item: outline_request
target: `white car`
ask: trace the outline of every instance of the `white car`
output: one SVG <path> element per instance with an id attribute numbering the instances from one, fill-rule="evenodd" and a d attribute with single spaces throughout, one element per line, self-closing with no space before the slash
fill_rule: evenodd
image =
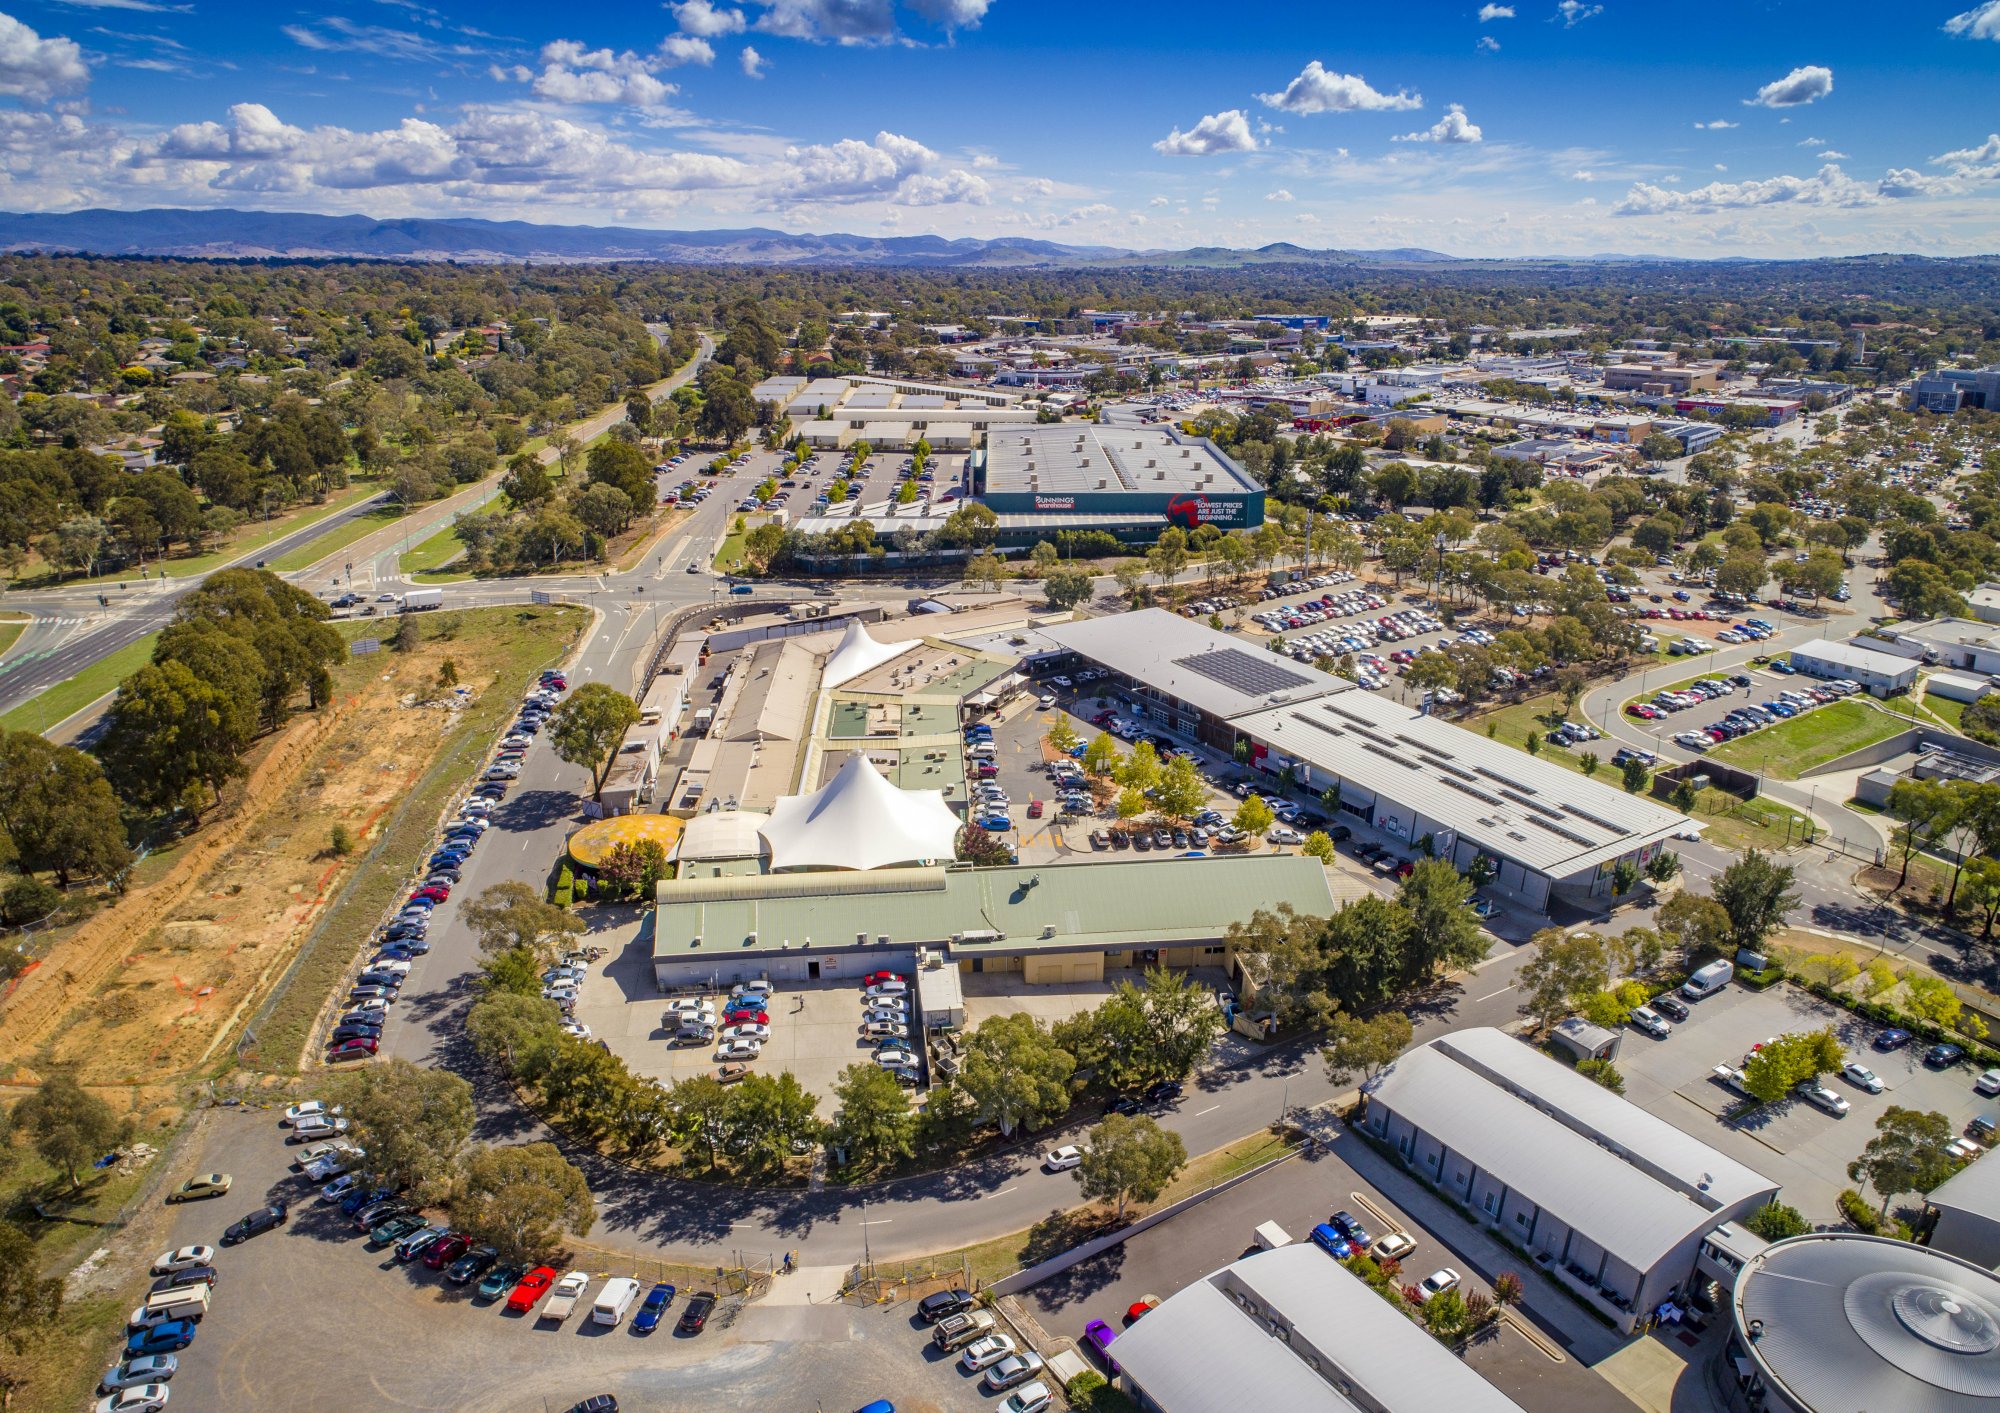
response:
<path id="1" fill-rule="evenodd" d="M 1418 1299 L 1421 1304 L 1445 1292 L 1456 1289 L 1462 1282 L 1461 1274 L 1451 1268 L 1443 1268 L 1424 1278 L 1418 1287 Z"/>
<path id="2" fill-rule="evenodd" d="M 891 1019 L 870 1019 L 863 1025 L 863 1032 L 866 1036 L 900 1040 L 907 1039 L 907 1028 L 900 1021 Z"/>
<path id="3" fill-rule="evenodd" d="M 1883 1081 L 1870 1069 L 1856 1062 L 1849 1062 L 1843 1066 L 1842 1075 L 1848 1082 L 1871 1094 L 1881 1094 L 1885 1087 Z"/>
<path id="4" fill-rule="evenodd" d="M 346 1138 L 312 1143 L 298 1151 L 293 1160 L 293 1165 L 301 1170 L 308 1164 L 333 1154 L 344 1152 L 361 1152 L 359 1146 Z"/>
<path id="5" fill-rule="evenodd" d="M 887 1069 L 896 1069 L 915 1068 L 918 1058 L 909 1050 L 892 1045 L 878 1050 L 873 1055 L 874 1062 Z"/>
<path id="6" fill-rule="evenodd" d="M 727 1040 L 720 1044 L 713 1054 L 718 1061 L 748 1061 L 756 1059 L 762 1050 L 759 1044 L 745 1040 Z"/>
<path id="7" fill-rule="evenodd" d="M 967 1347 L 961 1358 L 962 1367 L 968 1372 L 980 1372 L 1017 1351 L 1016 1344 L 1010 1336 L 1004 1334 L 988 1335 L 977 1340 Z"/>
<path id="8" fill-rule="evenodd" d="M 1403 1232 L 1391 1232 L 1378 1239 L 1370 1250 L 1370 1254 L 1378 1263 L 1393 1260 L 1400 1262 L 1407 1259 L 1416 1249 L 1416 1241 Z"/>
<path id="9" fill-rule="evenodd" d="M 908 993 L 908 984 L 902 981 L 884 981 L 868 987 L 865 994 L 870 1001 L 885 997 L 900 998 Z"/>
<path id="10" fill-rule="evenodd" d="M 1048 1152 L 1043 1161 L 1043 1166 L 1046 1171 L 1057 1172 L 1069 1170 L 1080 1166 L 1083 1159 L 1082 1149 L 1073 1145 L 1064 1145 Z"/>
<path id="11" fill-rule="evenodd" d="M 1838 1117 L 1845 1117 L 1850 1108 L 1849 1102 L 1836 1092 L 1811 1080 L 1799 1082 L 1794 1091 L 1797 1096 L 1825 1112 Z"/>
<path id="12" fill-rule="evenodd" d="M 191 1245 L 165 1252 L 156 1259 L 152 1266 L 152 1273 L 156 1275 L 171 1274 L 197 1266 L 213 1264 L 216 1254 L 215 1247 L 204 1245 Z"/>
<path id="13" fill-rule="evenodd" d="M 578 996 L 577 988 L 573 985 L 564 984 L 548 986 L 542 992 L 543 998 L 558 1002 L 574 1002 Z"/>
<path id="14" fill-rule="evenodd" d="M 1671 1034 L 1671 1025 L 1665 1018 L 1648 1007 L 1641 1006 L 1633 1009 L 1628 1018 L 1630 1024 L 1657 1039 L 1665 1039 Z"/>
<path id="15" fill-rule="evenodd" d="M 169 1387 L 164 1383 L 150 1383 L 124 1389 L 101 1398 L 93 1405 L 94 1413 L 158 1413 L 167 1407 L 170 1395 Z"/>
<path id="16" fill-rule="evenodd" d="M 335 1117 L 309 1120 L 295 1126 L 289 1141 L 298 1142 L 333 1138 L 346 1132 L 349 1124 L 346 1118 Z"/>
<path id="17" fill-rule="evenodd" d="M 676 998 L 668 1001 L 665 1007 L 669 1012 L 686 1015 L 700 1015 L 713 1017 L 715 1010 L 713 1003 L 703 998 Z"/>
<path id="18" fill-rule="evenodd" d="M 563 1021 L 561 1028 L 563 1032 L 581 1040 L 589 1040 L 592 1035 L 592 1029 L 587 1025 L 572 1019 Z"/>
<path id="19" fill-rule="evenodd" d="M 338 1114 L 342 1111 L 337 1107 L 330 1108 L 325 1101 L 311 1100 L 290 1106 L 284 1111 L 283 1122 L 288 1125 L 296 1124 L 303 1120 Z"/>
<path id="20" fill-rule="evenodd" d="M 2000 1070 L 1987 1070 L 1975 1082 L 1975 1090 L 1982 1095 L 1993 1095 L 2000 1094 Z"/>
<path id="21" fill-rule="evenodd" d="M 726 1027 L 721 1033 L 724 1040 L 746 1040 L 760 1042 L 768 1041 L 771 1033 L 768 1025 L 752 1023 L 743 1023 Z"/>
<path id="22" fill-rule="evenodd" d="M 1265 836 L 1269 843 L 1283 845 L 1296 845 L 1303 842 L 1303 837 L 1293 829 L 1286 826 L 1277 826 L 1270 829 Z"/>

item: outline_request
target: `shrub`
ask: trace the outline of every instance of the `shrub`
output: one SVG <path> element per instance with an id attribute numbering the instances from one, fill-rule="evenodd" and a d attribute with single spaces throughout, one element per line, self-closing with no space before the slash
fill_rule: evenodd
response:
<path id="1" fill-rule="evenodd" d="M 1875 1209 L 1857 1190 L 1850 1188 L 1839 1193 L 1838 1205 L 1843 1217 L 1858 1230 L 1868 1234 L 1877 1234 L 1882 1224 Z"/>
<path id="2" fill-rule="evenodd" d="M 1736 980 L 1750 989 L 1760 991 L 1766 989 L 1785 977 L 1781 967 L 1769 967 L 1759 971 L 1753 971 L 1739 966 L 1736 973 Z"/>
<path id="3" fill-rule="evenodd" d="M 1797 1209 L 1774 1201 L 1752 1213 L 1744 1222 L 1746 1229 L 1768 1241 L 1776 1241 L 1803 1234 L 1811 1230 L 1811 1225 Z"/>
<path id="4" fill-rule="evenodd" d="M 351 853 L 354 847 L 354 840 L 352 834 L 344 824 L 337 823 L 331 828 L 329 848 L 336 857 L 344 857 Z"/>
<path id="5" fill-rule="evenodd" d="M 574 901 L 575 879 L 571 868 L 566 861 L 559 870 L 551 899 L 557 907 L 570 907 Z"/>

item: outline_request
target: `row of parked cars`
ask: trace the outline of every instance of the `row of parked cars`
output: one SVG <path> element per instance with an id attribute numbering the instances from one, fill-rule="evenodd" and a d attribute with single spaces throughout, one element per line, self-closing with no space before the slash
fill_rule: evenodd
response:
<path id="1" fill-rule="evenodd" d="M 1000 1405 L 1001 1413 L 1044 1413 L 1053 1406 L 1054 1394 L 1041 1376 L 1047 1371 L 1042 1357 L 1034 1349 L 1022 1347 L 1012 1335 L 998 1331 L 996 1316 L 989 1310 L 979 1307 L 970 1291 L 953 1288 L 928 1295 L 917 1302 L 917 1319 L 930 1327 L 931 1342 L 938 1350 L 958 1354 L 958 1364 L 965 1373 L 979 1375 L 980 1387 L 988 1394 L 1009 1394 Z"/>
<path id="2" fill-rule="evenodd" d="M 1675 734 L 1674 740 L 1686 748 L 1698 752 L 1808 712 L 1861 690 L 1859 684 L 1845 678 L 1816 687 L 1786 690 L 1777 697 L 1762 703 L 1748 703 L 1733 710 L 1707 727 Z"/>

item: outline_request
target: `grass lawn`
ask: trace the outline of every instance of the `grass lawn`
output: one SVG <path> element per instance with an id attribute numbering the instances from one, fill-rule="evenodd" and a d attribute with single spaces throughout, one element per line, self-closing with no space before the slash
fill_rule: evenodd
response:
<path id="1" fill-rule="evenodd" d="M 1526 739 L 1531 732 L 1544 739 L 1538 743 L 1537 758 L 1584 774 L 1584 753 L 1596 753 L 1601 763 L 1595 775 L 1615 783 L 1617 777 L 1608 764 L 1611 753 L 1617 749 L 1617 743 L 1606 740 L 1587 743 L 1581 751 L 1571 751 L 1546 742 L 1550 718 L 1559 716 L 1562 701 L 1555 694 L 1545 694 L 1480 714 L 1459 723 L 1469 730 L 1489 734 L 1491 738 L 1519 750 L 1526 751 Z M 1571 720 L 1579 719 L 1573 712 Z"/>
<path id="2" fill-rule="evenodd" d="M 15 730 L 45 731 L 118 687 L 124 678 L 149 661 L 158 633 L 147 635 L 91 665 L 72 677 L 51 686 L 0 717 L 0 725 Z"/>
<path id="3" fill-rule="evenodd" d="M 733 530 L 722 542 L 713 557 L 713 568 L 720 572 L 735 572 L 740 568 L 748 530 Z"/>
<path id="4" fill-rule="evenodd" d="M 4 655 L 17 641 L 28 622 L 26 618 L 9 618 L 0 619 L 0 655 Z"/>
<path id="5" fill-rule="evenodd" d="M 1771 851 L 1799 843 L 1808 835 L 1808 823 L 1803 813 L 1774 800 L 1760 798 L 1745 802 L 1717 788 L 1701 791 L 1692 815 L 1701 825 L 1704 840 L 1717 846 L 1739 850 L 1756 849 Z"/>
<path id="6" fill-rule="evenodd" d="M 361 516 L 269 562 L 267 567 L 275 572 L 290 572 L 304 569 L 372 533 L 395 523 L 401 516 L 394 506 L 390 505 Z"/>
<path id="7" fill-rule="evenodd" d="M 399 556 L 398 568 L 405 574 L 433 574 L 461 552 L 462 545 L 456 533 L 456 523 L 450 523 Z"/>
<path id="8" fill-rule="evenodd" d="M 1759 771 L 1778 779 L 1794 779 L 1807 770 L 1843 754 L 1907 729 L 1907 720 L 1852 699 L 1834 702 L 1717 747 L 1710 756 L 1747 771 Z"/>

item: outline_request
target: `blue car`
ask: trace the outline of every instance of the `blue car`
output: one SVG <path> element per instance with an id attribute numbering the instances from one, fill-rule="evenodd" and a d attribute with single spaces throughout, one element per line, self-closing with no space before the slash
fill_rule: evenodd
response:
<path id="1" fill-rule="evenodd" d="M 173 1353 L 184 1349 L 193 1342 L 197 1327 L 194 1321 L 182 1319 L 164 1322 L 151 1328 L 135 1331 L 127 1338 L 124 1354 L 128 1357 Z"/>
<path id="2" fill-rule="evenodd" d="M 632 1330 L 636 1333 L 649 1333 L 655 1329 L 670 1305 L 677 1288 L 670 1283 L 657 1283 L 649 1291 L 632 1320 Z"/>
<path id="3" fill-rule="evenodd" d="M 1347 1239 L 1329 1224 L 1322 1223 L 1313 1227 L 1310 1237 L 1311 1242 L 1326 1251 L 1337 1259 L 1345 1260 L 1352 1255 L 1354 1249 Z"/>
<path id="4" fill-rule="evenodd" d="M 997 815 L 989 814 L 978 817 L 975 822 L 980 827 L 989 831 L 1008 831 L 1014 827 L 1010 817 L 1003 815 Z"/>
<path id="5" fill-rule="evenodd" d="M 344 1215 L 353 1216 L 365 1207 L 391 1199 L 396 1195 L 392 1189 L 379 1188 L 371 1191 L 361 1190 L 350 1194 L 340 1203 L 340 1210 Z"/>

